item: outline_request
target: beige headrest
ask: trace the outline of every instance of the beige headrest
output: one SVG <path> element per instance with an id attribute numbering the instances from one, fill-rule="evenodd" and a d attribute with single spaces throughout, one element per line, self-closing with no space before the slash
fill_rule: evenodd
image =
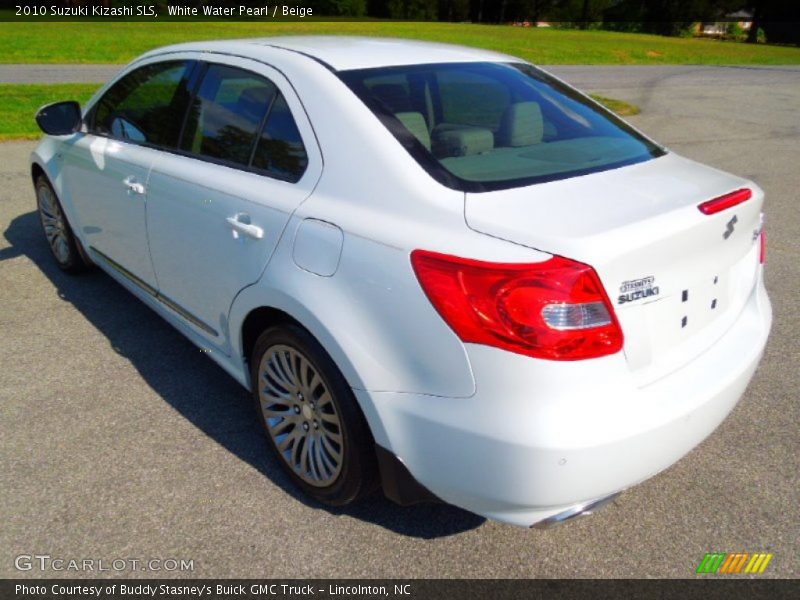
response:
<path id="1" fill-rule="evenodd" d="M 502 117 L 498 134 L 498 146 L 506 146 L 515 147 L 536 145 L 541 142 L 543 134 L 543 120 L 539 104 L 531 101 L 512 104 L 507 108 Z"/>
<path id="2" fill-rule="evenodd" d="M 403 125 L 411 133 L 429 150 L 431 149 L 431 140 L 425 119 L 421 113 L 417 112 L 401 112 L 394 115 Z"/>
<path id="3" fill-rule="evenodd" d="M 456 127 L 449 126 L 441 127 L 436 127 L 433 134 L 433 152 L 439 158 L 470 156 L 490 151 L 494 148 L 494 136 L 490 129 L 468 126 Z"/>

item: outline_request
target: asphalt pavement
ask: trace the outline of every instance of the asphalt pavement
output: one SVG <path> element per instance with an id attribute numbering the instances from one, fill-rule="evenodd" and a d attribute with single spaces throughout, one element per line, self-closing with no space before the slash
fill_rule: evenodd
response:
<path id="1" fill-rule="evenodd" d="M 172 328 L 101 272 L 70 278 L 55 267 L 36 217 L 28 164 L 33 142 L 0 143 L 0 461 L 0 577 L 82 576 L 73 572 L 16 571 L 13 558 L 21 554 L 44 554 L 67 559 L 169 558 L 194 560 L 193 577 L 691 577 L 706 552 L 769 552 L 775 555 L 763 577 L 797 577 L 800 521 L 798 426 L 800 312 L 797 308 L 800 158 L 800 69 L 737 67 L 557 67 L 551 71 L 582 88 L 639 104 L 643 112 L 629 121 L 678 153 L 755 180 L 767 193 L 767 281 L 776 320 L 763 362 L 739 405 L 714 434 L 674 467 L 623 494 L 614 504 L 587 518 L 547 531 L 513 528 L 443 504 L 401 508 L 376 495 L 357 507 L 331 511 L 304 499 L 293 489 L 272 458 L 253 417 L 248 393 Z M 52 69 L 50 79 L 78 81 L 90 67 Z M 124 571 L 127 576 L 177 575 L 164 572 Z M 8 81 L 10 69 L 1 68 L 0 81 Z"/>

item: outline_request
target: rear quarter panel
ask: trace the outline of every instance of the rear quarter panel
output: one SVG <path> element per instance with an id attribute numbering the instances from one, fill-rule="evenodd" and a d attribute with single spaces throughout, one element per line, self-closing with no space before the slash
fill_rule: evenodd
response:
<path id="1" fill-rule="evenodd" d="M 251 310 L 262 305 L 280 308 L 298 320 L 322 343 L 355 389 L 464 397 L 474 394 L 475 386 L 464 345 L 435 311 L 419 284 L 410 263 L 410 251 L 420 248 L 482 259 L 537 262 L 546 259 L 549 255 L 473 232 L 464 224 L 464 193 L 441 186 L 421 168 L 374 115 L 331 72 L 304 57 L 276 50 L 282 56 L 281 67 L 297 91 L 318 139 L 323 157 L 323 174 L 314 192 L 295 212 L 261 281 L 241 292 L 234 303 L 230 317 L 233 348 L 241 348 L 241 324 Z M 295 233 L 304 219 L 317 219 L 337 226 L 343 233 L 341 257 L 336 272 L 328 278 L 298 268 L 291 255 Z"/>

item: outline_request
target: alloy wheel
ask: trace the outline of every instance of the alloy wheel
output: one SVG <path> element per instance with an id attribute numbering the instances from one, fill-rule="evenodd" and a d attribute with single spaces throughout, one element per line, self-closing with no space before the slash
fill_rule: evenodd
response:
<path id="1" fill-rule="evenodd" d="M 326 487 L 334 483 L 342 470 L 344 448 L 341 423 L 337 408 L 330 391 L 317 370 L 305 356 L 295 348 L 285 345 L 276 345 L 266 349 L 259 366 L 258 390 L 261 408 L 269 434 L 281 457 L 298 477 L 314 487 Z"/>
<path id="2" fill-rule="evenodd" d="M 66 264 L 70 257 L 70 250 L 65 221 L 63 213 L 48 185 L 38 185 L 37 190 L 37 197 L 39 212 L 46 237 L 56 259 L 62 264 Z"/>

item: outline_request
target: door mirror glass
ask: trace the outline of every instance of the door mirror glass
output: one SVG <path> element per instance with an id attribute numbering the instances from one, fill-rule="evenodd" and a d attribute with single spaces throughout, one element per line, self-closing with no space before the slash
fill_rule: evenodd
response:
<path id="1" fill-rule="evenodd" d="M 55 103 L 42 107 L 37 113 L 35 119 L 38 125 L 43 132 L 50 135 L 67 135 L 75 132 L 80 129 L 82 117 L 79 103 L 75 101 L 64 101 Z"/>

